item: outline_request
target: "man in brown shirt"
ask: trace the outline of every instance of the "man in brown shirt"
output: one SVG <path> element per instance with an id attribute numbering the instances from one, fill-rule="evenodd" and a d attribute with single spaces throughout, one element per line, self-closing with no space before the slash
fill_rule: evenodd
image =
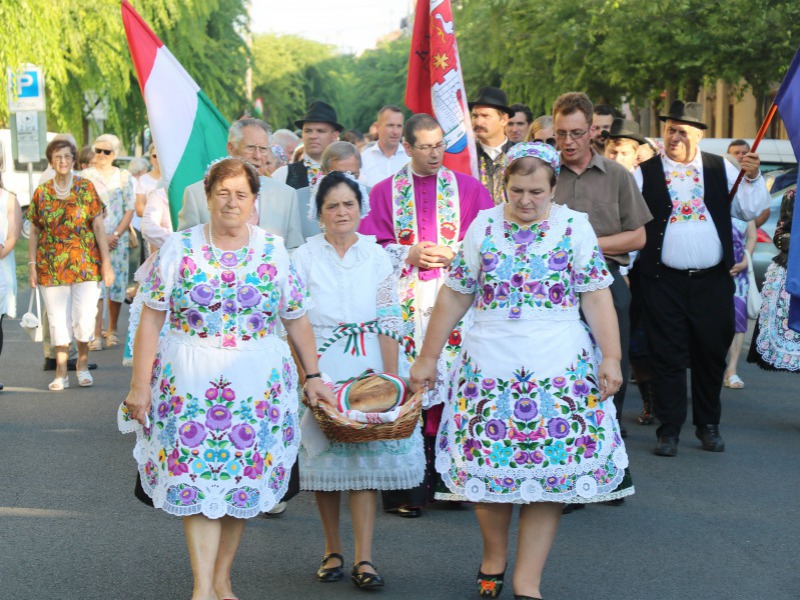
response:
<path id="1" fill-rule="evenodd" d="M 622 425 L 622 410 L 630 368 L 628 352 L 630 333 L 629 315 L 631 296 L 628 286 L 618 268 L 629 265 L 631 252 L 641 249 L 645 244 L 645 224 L 652 220 L 652 216 L 631 174 L 622 166 L 599 155 L 592 147 L 593 129 L 592 125 L 593 105 L 584 93 L 571 92 L 561 95 L 556 101 L 553 108 L 555 136 L 561 153 L 562 167 L 558 180 L 554 201 L 587 214 L 598 238 L 598 242 L 614 278 L 611 290 L 619 323 L 622 354 L 623 384 L 614 399 L 623 437 L 626 429 Z"/>

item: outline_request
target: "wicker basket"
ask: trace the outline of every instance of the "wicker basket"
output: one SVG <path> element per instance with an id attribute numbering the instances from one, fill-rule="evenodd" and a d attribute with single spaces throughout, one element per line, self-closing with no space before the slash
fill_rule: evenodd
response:
<path id="1" fill-rule="evenodd" d="M 324 403 L 320 403 L 312 409 L 314 415 L 320 428 L 331 441 L 345 443 L 391 440 L 408 438 L 412 434 L 420 419 L 423 389 L 414 394 L 409 391 L 402 405 L 401 413 L 397 420 L 389 423 L 364 423 L 353 420 L 341 414 L 336 408 Z M 354 324 L 343 327 L 318 349 L 319 357 L 336 342 L 346 337 L 355 336 L 365 333 L 376 333 L 390 337 L 399 343 L 409 357 L 415 358 L 412 339 L 404 338 L 393 332 L 380 328 L 374 321 L 361 324 Z"/>

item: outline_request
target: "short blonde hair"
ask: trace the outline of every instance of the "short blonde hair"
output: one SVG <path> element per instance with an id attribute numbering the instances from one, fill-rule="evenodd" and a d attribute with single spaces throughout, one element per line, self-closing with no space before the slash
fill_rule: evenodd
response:
<path id="1" fill-rule="evenodd" d="M 92 150 L 95 150 L 98 143 L 106 143 L 110 144 L 115 155 L 119 154 L 121 147 L 121 143 L 118 137 L 112 134 L 102 134 L 97 137 L 92 145 Z"/>

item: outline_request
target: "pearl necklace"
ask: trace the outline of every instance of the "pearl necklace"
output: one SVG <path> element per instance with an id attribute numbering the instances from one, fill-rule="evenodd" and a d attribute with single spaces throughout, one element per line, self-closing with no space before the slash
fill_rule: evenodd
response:
<path id="1" fill-rule="evenodd" d="M 238 251 L 222 251 L 218 257 L 217 253 L 217 249 L 213 241 L 212 225 L 209 222 L 208 227 L 208 231 L 210 251 L 214 259 L 221 265 L 228 268 L 238 268 L 239 264 L 239 260 L 237 254 Z M 248 247 L 250 243 L 250 239 L 252 231 L 251 226 L 247 223 L 247 228 L 248 234 L 247 241 L 243 248 Z"/>
<path id="2" fill-rule="evenodd" d="M 53 182 L 53 186 L 57 196 L 62 198 L 68 196 L 72 187 L 73 181 L 73 177 L 71 174 L 69 181 L 65 188 L 58 187 L 57 179 L 54 176 Z"/>

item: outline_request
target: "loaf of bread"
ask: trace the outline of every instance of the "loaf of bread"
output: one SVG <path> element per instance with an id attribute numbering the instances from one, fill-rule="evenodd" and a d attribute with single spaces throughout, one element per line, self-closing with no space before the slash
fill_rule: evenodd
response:
<path id="1" fill-rule="evenodd" d="M 364 413 L 379 413 L 388 411 L 395 407 L 399 400 L 397 387 L 392 382 L 377 376 L 371 376 L 356 382 L 349 388 L 348 403 L 351 409 L 360 411 Z"/>

